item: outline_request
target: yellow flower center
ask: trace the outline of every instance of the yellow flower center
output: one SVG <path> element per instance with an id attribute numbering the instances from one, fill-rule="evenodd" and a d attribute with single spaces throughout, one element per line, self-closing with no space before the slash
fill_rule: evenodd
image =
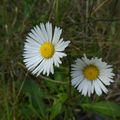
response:
<path id="1" fill-rule="evenodd" d="M 88 65 L 83 69 L 83 73 L 86 79 L 89 80 L 96 80 L 98 78 L 99 74 L 99 69 L 94 65 Z"/>
<path id="2" fill-rule="evenodd" d="M 45 42 L 41 45 L 40 50 L 40 52 L 43 58 L 48 59 L 52 57 L 54 53 L 55 49 L 54 50 L 54 45 L 50 42 Z"/>

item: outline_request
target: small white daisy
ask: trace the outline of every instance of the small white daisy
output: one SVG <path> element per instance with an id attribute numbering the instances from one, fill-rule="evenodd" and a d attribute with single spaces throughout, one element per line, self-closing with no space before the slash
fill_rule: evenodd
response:
<path id="1" fill-rule="evenodd" d="M 67 55 L 64 52 L 65 48 L 69 45 L 70 41 L 63 41 L 63 38 L 60 38 L 62 31 L 59 27 L 55 27 L 54 34 L 52 28 L 52 24 L 48 22 L 44 25 L 42 22 L 39 26 L 37 25 L 33 28 L 26 38 L 26 41 L 24 47 L 24 51 L 23 58 L 24 56 L 24 61 L 28 70 L 32 72 L 32 74 L 36 74 L 37 76 L 41 74 L 41 73 L 46 74 L 47 72 L 47 77 L 51 72 L 52 74 L 54 73 L 54 69 L 53 67 L 54 65 L 58 67 L 60 66 L 58 65 L 62 63 L 60 59 L 61 58 Z"/>
<path id="2" fill-rule="evenodd" d="M 79 58 L 75 61 L 76 63 L 72 65 L 72 66 L 71 70 L 72 69 L 71 73 L 72 81 L 71 81 L 73 86 L 78 88 L 76 89 L 83 94 L 81 95 L 88 96 L 86 95 L 90 96 L 92 96 L 90 95 L 94 93 L 94 90 L 99 97 L 102 93 L 102 91 L 105 93 L 109 92 L 108 91 L 106 87 L 104 86 L 106 85 L 110 85 L 110 82 L 113 82 L 112 78 L 114 77 L 114 73 L 112 73 L 112 69 L 113 70 L 111 65 L 107 65 L 107 63 L 103 62 L 102 63 L 102 59 L 98 59 L 97 57 L 90 59 L 89 59 L 84 55 L 85 56 L 81 58 L 83 59 L 79 59 Z"/>

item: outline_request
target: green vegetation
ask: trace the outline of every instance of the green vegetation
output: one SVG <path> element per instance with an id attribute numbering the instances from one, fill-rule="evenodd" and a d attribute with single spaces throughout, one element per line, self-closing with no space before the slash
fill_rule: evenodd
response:
<path id="1" fill-rule="evenodd" d="M 0 0 L 0 120 L 89 120 L 97 120 L 97 118 L 104 120 L 105 118 L 109 120 L 119 120 L 120 118 L 120 52 L 120 0 Z M 27 34 L 33 26 L 42 22 L 46 22 L 49 21 L 55 25 L 60 26 L 63 30 L 62 36 L 67 40 L 71 41 L 70 47 L 65 50 L 68 54 L 67 58 L 62 59 L 63 63 L 59 68 L 55 68 L 55 74 L 48 77 L 42 76 L 36 77 L 32 75 L 27 70 L 23 62 L 23 48 L 25 40 Z M 100 97 L 94 95 L 90 98 L 84 97 L 75 89 L 70 85 L 70 77 L 69 72 L 70 68 L 70 64 L 73 63 L 76 57 L 81 57 L 85 52 L 89 58 L 94 56 L 101 57 L 108 63 L 113 65 L 114 71 L 116 75 L 114 79 L 115 81 L 109 88 L 109 92 L 106 96 L 105 94 Z"/>

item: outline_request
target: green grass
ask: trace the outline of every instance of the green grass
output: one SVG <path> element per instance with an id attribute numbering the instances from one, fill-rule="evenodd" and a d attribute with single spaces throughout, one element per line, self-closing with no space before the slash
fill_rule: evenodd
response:
<path id="1" fill-rule="evenodd" d="M 93 120 L 96 116 L 106 118 L 112 120 L 119 120 L 120 114 L 120 106 L 116 107 L 120 102 L 120 76 L 119 78 L 120 70 L 120 5 L 120 0 L 19 0 L 21 1 L 13 0 L 0 0 L 0 120 L 78 120 L 83 117 Z M 68 57 L 63 59 L 63 63 L 59 69 L 55 67 L 55 74 L 48 77 L 42 76 L 36 77 L 32 75 L 27 70 L 23 62 L 23 48 L 25 40 L 27 34 L 33 26 L 42 22 L 46 22 L 48 21 L 52 22 L 54 26 L 55 25 L 60 26 L 63 30 L 62 36 L 67 40 L 71 41 L 69 48 L 65 51 L 68 53 Z M 114 79 L 115 83 L 109 87 L 109 94 L 98 97 L 95 95 L 91 98 L 81 96 L 69 83 L 70 78 L 69 73 L 69 65 L 74 62 L 77 57 L 81 57 L 85 52 L 89 58 L 94 56 L 101 57 L 108 63 L 113 65 L 114 71 L 116 75 Z M 102 105 L 106 107 L 101 108 L 97 102 L 101 102 L 99 101 L 103 101 Z M 93 108 L 90 105 L 91 103 L 95 103 Z M 109 111 L 109 106 L 114 109 Z M 112 103 L 107 104 L 110 100 Z M 118 112 L 116 115 L 116 110 Z"/>

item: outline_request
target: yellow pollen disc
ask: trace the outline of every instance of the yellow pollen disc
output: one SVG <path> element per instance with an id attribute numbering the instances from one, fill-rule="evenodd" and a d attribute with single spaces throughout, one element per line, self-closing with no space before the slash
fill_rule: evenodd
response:
<path id="1" fill-rule="evenodd" d="M 99 69 L 94 65 L 88 65 L 83 69 L 83 73 L 86 79 L 89 80 L 96 80 L 98 78 L 99 74 Z"/>
<path id="2" fill-rule="evenodd" d="M 40 50 L 40 52 L 43 58 L 48 59 L 52 57 L 54 53 L 55 49 L 54 51 L 54 45 L 50 42 L 45 42 L 41 45 Z"/>

